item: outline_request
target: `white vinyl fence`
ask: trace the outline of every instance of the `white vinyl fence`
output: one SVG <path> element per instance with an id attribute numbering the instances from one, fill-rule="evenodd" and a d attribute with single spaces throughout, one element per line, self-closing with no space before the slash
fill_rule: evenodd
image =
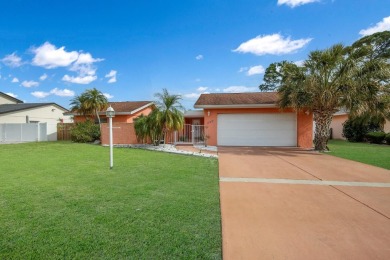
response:
<path id="1" fill-rule="evenodd" d="M 6 143 L 19 142 L 28 142 L 43 141 L 47 141 L 47 123 L 4 123 L 0 125 L 0 142 Z"/>

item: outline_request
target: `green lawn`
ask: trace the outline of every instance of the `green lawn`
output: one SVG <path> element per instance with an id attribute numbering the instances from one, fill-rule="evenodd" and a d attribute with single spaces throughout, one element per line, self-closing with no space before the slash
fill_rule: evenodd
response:
<path id="1" fill-rule="evenodd" d="M 363 143 L 353 143 L 345 141 L 339 140 L 330 140 L 328 144 L 330 151 L 328 154 L 368 164 L 384 168 L 390 170 L 390 145 L 383 145 Z"/>
<path id="2" fill-rule="evenodd" d="M 179 259 L 221 259 L 221 231 L 218 180 L 218 164 L 216 159 L 203 158 L 117 147 L 114 151 L 114 169 L 109 171 L 109 149 L 101 146 L 63 142 L 51 142 L 8 145 L 0 145 L 0 259 Z"/>

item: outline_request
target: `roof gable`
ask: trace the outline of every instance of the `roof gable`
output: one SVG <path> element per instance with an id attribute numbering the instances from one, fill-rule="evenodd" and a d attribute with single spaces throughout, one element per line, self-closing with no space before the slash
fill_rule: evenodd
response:
<path id="1" fill-rule="evenodd" d="M 9 100 L 9 101 L 14 103 L 15 104 L 22 103 L 24 102 L 7 94 L 2 92 L 0 92 L 0 97 L 4 99 Z"/>
<path id="2" fill-rule="evenodd" d="M 123 102 L 109 102 L 107 106 L 111 106 L 114 110 L 116 115 L 131 115 L 146 108 L 151 106 L 155 106 L 153 101 L 125 101 Z M 76 112 L 68 112 L 67 115 L 81 115 Z M 100 116 L 101 115 L 105 115 L 106 111 L 105 110 L 103 111 L 99 111 Z"/>
<path id="3" fill-rule="evenodd" d="M 152 105 L 154 105 L 155 104 L 151 101 L 127 101 L 125 102 L 109 102 L 108 105 L 112 107 L 115 111 L 117 113 L 127 113 L 132 114 L 143 109 Z M 100 113 L 105 113 L 105 111 L 101 111 Z"/>
<path id="4" fill-rule="evenodd" d="M 48 106 L 52 105 L 57 107 L 65 112 L 68 111 L 68 110 L 59 105 L 55 103 L 22 103 L 20 104 L 4 104 L 0 105 L 0 114 L 10 113 L 19 111 L 37 108 Z"/>
<path id="5" fill-rule="evenodd" d="M 252 92 L 250 93 L 218 93 L 202 94 L 196 102 L 194 106 L 195 108 L 199 108 L 236 107 L 275 107 L 279 99 L 278 92 Z"/>

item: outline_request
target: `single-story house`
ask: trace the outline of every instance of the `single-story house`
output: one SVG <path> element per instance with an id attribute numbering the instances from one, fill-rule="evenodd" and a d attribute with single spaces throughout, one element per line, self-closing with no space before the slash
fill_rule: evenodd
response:
<path id="1" fill-rule="evenodd" d="M 113 123 L 133 123 L 134 119 L 141 115 L 148 115 L 152 111 L 155 106 L 152 101 L 127 101 L 123 102 L 109 102 L 107 106 L 111 106 L 115 112 L 115 117 L 112 119 Z M 77 113 L 68 112 L 67 115 L 73 115 L 74 122 L 85 122 L 88 118 L 84 116 Z M 106 111 L 100 111 L 99 116 L 102 123 L 107 123 Z M 95 120 L 95 116 L 93 115 L 89 117 L 89 119 Z"/>
<path id="2" fill-rule="evenodd" d="M 62 115 L 69 110 L 55 103 L 25 103 L 20 100 L 10 96 L 0 91 L 0 124 L 13 124 L 36 123 L 47 123 L 47 141 L 53 141 L 57 140 L 57 123 L 62 122 L 69 122 L 71 121 L 70 117 Z"/>
<path id="3" fill-rule="evenodd" d="M 342 134 L 343 130 L 343 126 L 344 122 L 348 120 L 349 115 L 348 111 L 342 109 L 334 114 L 330 125 L 332 137 L 332 139 L 341 139 L 345 140 L 345 138 Z M 389 133 L 390 131 L 390 121 L 386 119 L 386 122 L 384 126 L 384 132 Z"/>
<path id="4" fill-rule="evenodd" d="M 302 111 L 296 112 L 291 108 L 281 109 L 276 105 L 279 98 L 277 92 L 255 92 L 253 93 L 220 93 L 202 94 L 196 102 L 194 108 L 203 109 L 203 119 L 208 145 L 219 146 L 287 146 L 307 148 L 313 148 L 312 136 L 313 134 L 313 114 L 309 111 Z"/>
<path id="5" fill-rule="evenodd" d="M 147 116 L 151 113 L 155 106 L 154 102 L 150 101 L 128 101 L 124 102 L 109 102 L 108 105 L 112 107 L 115 112 L 115 116 L 112 120 L 113 124 L 113 144 L 134 144 L 138 143 L 135 133 L 134 126 L 134 119 L 141 115 Z M 108 123 L 105 111 L 100 111 L 99 116 L 102 123 L 101 126 L 101 143 L 104 145 L 109 144 L 109 134 Z M 83 122 L 87 119 L 85 116 L 75 113 L 69 112 L 65 114 L 72 115 L 75 122 Z M 96 117 L 92 116 L 93 120 Z"/>

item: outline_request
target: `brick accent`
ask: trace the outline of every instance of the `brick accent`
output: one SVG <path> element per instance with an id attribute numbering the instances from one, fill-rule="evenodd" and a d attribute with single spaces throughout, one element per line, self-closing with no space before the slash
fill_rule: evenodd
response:
<path id="1" fill-rule="evenodd" d="M 113 126 L 113 144 L 136 144 L 138 143 L 135 132 L 133 123 L 115 123 L 114 121 Z M 104 123 L 102 124 L 101 125 L 101 144 L 104 145 L 109 145 L 109 127 L 108 123 Z"/>

